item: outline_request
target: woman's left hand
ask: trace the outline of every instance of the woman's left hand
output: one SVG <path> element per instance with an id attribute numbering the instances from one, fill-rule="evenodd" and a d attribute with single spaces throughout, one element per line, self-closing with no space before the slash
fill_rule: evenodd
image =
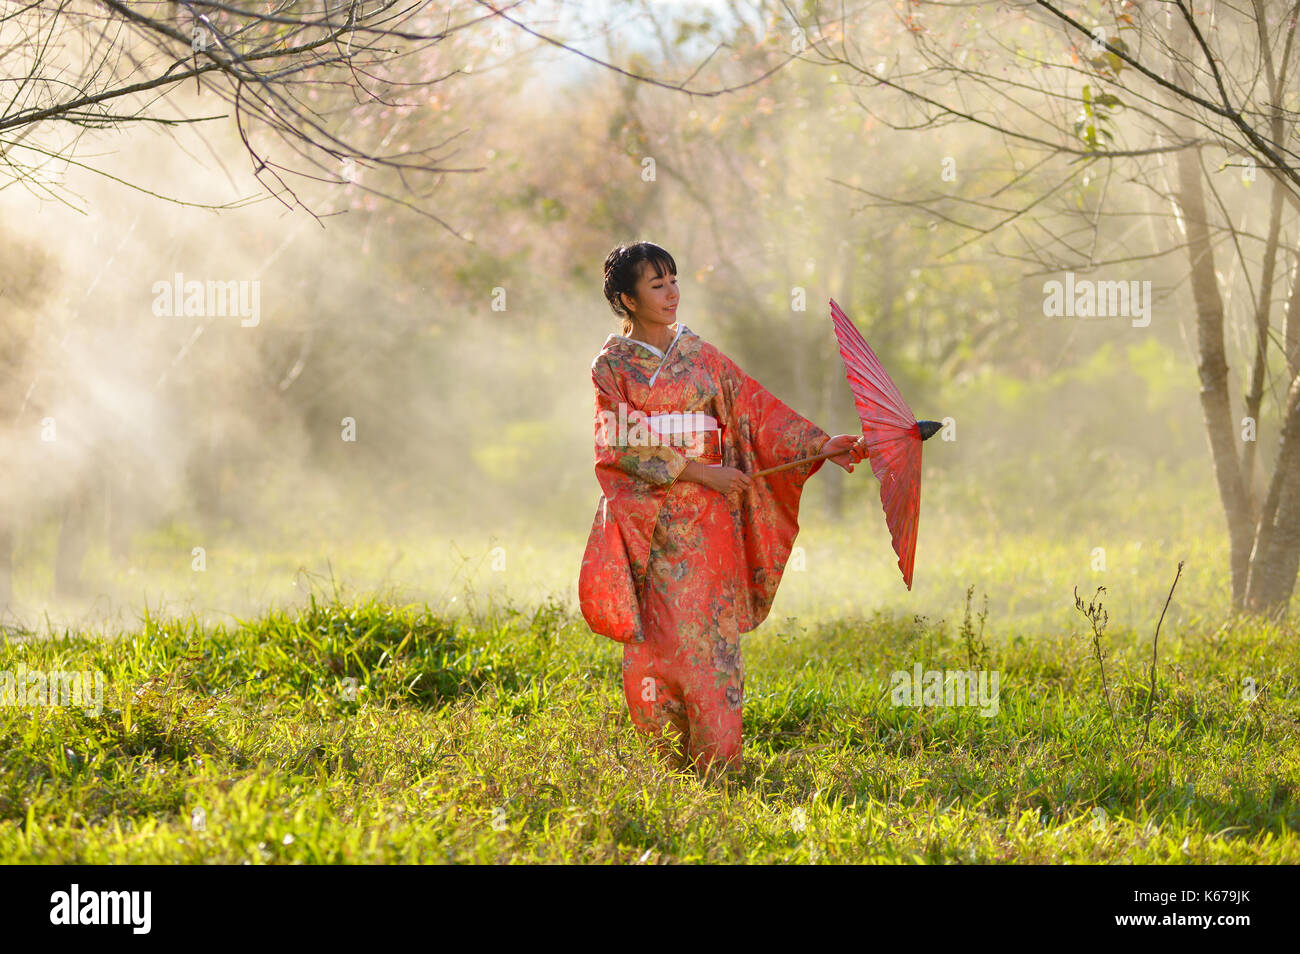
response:
<path id="1" fill-rule="evenodd" d="M 865 438 L 859 435 L 841 434 L 830 438 L 822 447 L 822 452 L 840 451 L 834 455 L 828 458 L 848 472 L 853 473 L 854 464 L 869 456 Z"/>

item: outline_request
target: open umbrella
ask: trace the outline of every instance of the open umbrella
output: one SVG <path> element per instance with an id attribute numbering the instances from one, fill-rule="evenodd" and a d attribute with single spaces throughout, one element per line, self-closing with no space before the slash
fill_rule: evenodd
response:
<path id="1" fill-rule="evenodd" d="M 832 299 L 830 303 L 831 315 L 847 377 L 861 421 L 873 471 L 881 483 L 880 495 L 886 519 L 905 584 L 911 589 L 918 527 L 921 478 L 921 443 L 940 430 L 943 425 L 934 421 L 918 421 L 860 332 Z M 755 472 L 754 478 L 802 464 L 831 457 L 834 453 L 825 453 Z"/>

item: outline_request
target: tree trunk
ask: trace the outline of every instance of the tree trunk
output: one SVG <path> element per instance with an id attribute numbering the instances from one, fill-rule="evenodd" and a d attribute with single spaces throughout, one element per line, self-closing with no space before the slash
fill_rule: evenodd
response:
<path id="1" fill-rule="evenodd" d="M 1191 268 L 1192 291 L 1197 312 L 1200 394 L 1203 414 L 1218 490 L 1227 520 L 1229 534 L 1232 600 L 1235 607 L 1243 606 L 1254 535 L 1250 510 L 1237 447 L 1237 430 L 1232 419 L 1224 341 L 1224 309 L 1217 282 L 1213 251 L 1204 205 L 1199 152 L 1189 148 L 1174 153 L 1177 181 L 1175 196 L 1185 223 Z M 1174 83 L 1182 88 L 1192 88 L 1185 57 L 1190 46 L 1186 25 L 1177 25 L 1173 59 Z M 1189 139 L 1195 137 L 1195 129 L 1187 119 L 1175 125 L 1176 134 Z"/>
<path id="2" fill-rule="evenodd" d="M 1244 605 L 1247 610 L 1279 618 L 1285 616 L 1300 570 L 1300 374 L 1292 380 L 1283 417 L 1278 458 L 1262 512 L 1251 560 Z"/>
<path id="3" fill-rule="evenodd" d="M 1245 399 L 1246 415 L 1258 427 L 1267 371 L 1269 332 L 1272 307 L 1272 293 L 1279 240 L 1284 184 L 1272 180 L 1269 225 L 1264 252 L 1264 260 L 1255 313 L 1255 351 L 1248 390 Z M 1258 443 L 1258 439 L 1243 444 L 1242 472 L 1252 519 L 1257 520 L 1260 513 L 1256 463 Z M 1281 135 L 1275 125 L 1275 138 Z"/>
<path id="4" fill-rule="evenodd" d="M 1292 377 L 1300 374 L 1300 295 L 1300 247 L 1297 247 L 1291 290 L 1286 315 L 1284 333 L 1288 374 Z"/>
<path id="5" fill-rule="evenodd" d="M 1228 367 L 1225 356 L 1223 307 L 1217 284 L 1213 254 L 1204 209 L 1199 162 L 1192 150 L 1181 150 L 1175 158 L 1178 175 L 1177 199 L 1187 227 L 1193 297 L 1197 311 L 1200 393 L 1203 416 L 1220 497 L 1228 523 L 1233 603 L 1239 607 L 1243 603 L 1253 541 L 1251 514 L 1237 448 L 1237 430 L 1232 419 L 1228 382 Z"/>

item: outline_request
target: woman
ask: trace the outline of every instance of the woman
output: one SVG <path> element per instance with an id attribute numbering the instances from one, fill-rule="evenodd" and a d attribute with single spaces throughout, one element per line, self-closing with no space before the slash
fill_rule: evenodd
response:
<path id="1" fill-rule="evenodd" d="M 611 334 L 591 367 L 596 399 L 596 474 L 603 491 L 584 556 L 579 581 L 580 606 L 592 630 L 624 644 L 623 687 L 632 721 L 665 748 L 672 745 L 665 732 L 671 727 L 679 738 L 678 758 L 702 769 L 733 766 L 740 761 L 744 673 L 739 637 L 765 620 L 798 530 L 797 513 L 803 483 L 822 466 L 818 461 L 752 480 L 750 472 L 827 451 L 842 451 L 831 459 L 848 471 L 867 454 L 864 441 L 853 435 L 830 436 L 780 402 L 719 351 L 676 320 L 679 297 L 674 259 L 663 248 L 643 242 L 614 248 L 605 262 L 604 293 L 616 315 L 623 317 L 622 335 Z"/>

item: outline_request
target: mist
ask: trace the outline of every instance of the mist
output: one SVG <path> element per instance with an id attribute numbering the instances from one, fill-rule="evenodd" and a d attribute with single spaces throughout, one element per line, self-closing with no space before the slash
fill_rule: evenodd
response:
<path id="1" fill-rule="evenodd" d="M 1198 408 L 1196 362 L 1183 267 L 1167 258 L 1113 267 L 1102 277 L 1151 287 L 1147 325 L 1121 317 L 1047 316 L 1045 283 L 1066 277 L 998 256 L 991 241 L 948 252 L 968 235 L 914 207 L 880 200 L 987 186 L 998 141 L 971 125 L 893 131 L 874 114 L 898 107 L 897 93 L 847 84 L 848 74 L 799 62 L 727 96 L 700 98 L 638 82 L 514 32 L 448 47 L 447 66 L 476 65 L 405 106 L 345 113 L 372 123 L 389 149 L 440 138 L 448 171 L 430 181 L 418 204 L 435 218 L 363 190 L 369 184 L 403 194 L 391 171 L 358 167 L 355 182 L 292 180 L 300 207 L 256 174 L 230 118 L 166 129 L 133 126 L 84 134 L 74 164 L 50 162 L 48 187 L 13 181 L 0 192 L 0 296 L 4 333 L 3 489 L 13 548 L 4 626 L 33 633 L 86 624 L 114 633 L 147 613 L 227 621 L 307 599 L 312 592 L 383 593 L 448 610 L 554 601 L 573 609 L 580 558 L 600 492 L 593 473 L 591 362 L 618 323 L 601 294 L 601 263 L 616 243 L 644 239 L 665 246 L 678 261 L 682 322 L 732 357 L 783 401 L 833 434 L 859 430 L 825 305 L 835 297 L 873 345 L 918 417 L 952 421 L 948 434 L 927 442 L 915 587 L 902 586 L 869 466 L 849 476 L 827 466 L 805 491 L 798 551 L 765 629 L 796 629 L 810 616 L 883 612 L 953 619 L 969 585 L 990 601 L 989 623 L 1061 629 L 1073 611 L 1071 590 L 1107 585 L 1125 625 L 1148 625 L 1178 559 L 1190 559 L 1174 618 L 1217 612 L 1225 603 L 1227 544 Z M 676 44 L 651 42 L 633 26 L 577 44 L 651 75 L 681 75 L 704 39 L 740 34 L 722 17 Z M 1229 307 L 1234 376 L 1249 350 L 1249 309 Z M 179 112 L 220 114 L 225 104 L 191 85 L 172 94 Z M 1085 175 L 1069 186 L 1057 222 L 1072 228 L 1070 197 L 1094 198 L 1100 181 Z M 1106 201 L 1147 209 L 1151 194 L 1116 179 Z M 759 72 L 744 61 L 724 63 L 712 86 Z M 1099 244 L 1117 247 L 1129 225 L 1103 222 Z M 1265 195 L 1240 195 L 1242 212 L 1265 216 Z M 1009 205 L 1030 192 L 1029 180 L 1010 185 Z M 1149 228 L 1177 230 L 1166 207 Z"/>

